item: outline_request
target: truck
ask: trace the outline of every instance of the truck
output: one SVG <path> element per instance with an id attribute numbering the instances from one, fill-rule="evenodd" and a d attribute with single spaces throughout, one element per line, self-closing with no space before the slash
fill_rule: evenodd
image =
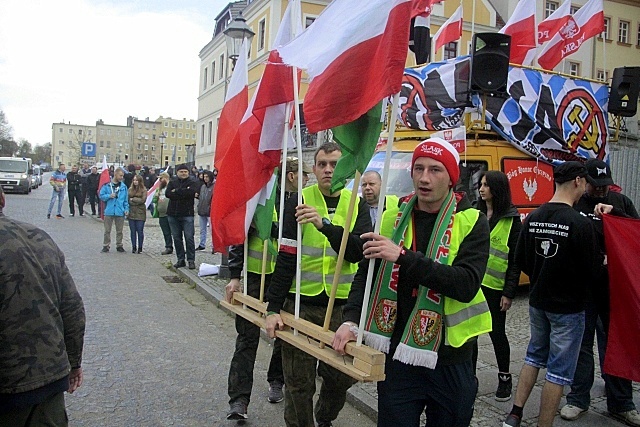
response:
<path id="1" fill-rule="evenodd" d="M 16 192 L 26 194 L 30 193 L 32 188 L 32 176 L 33 172 L 32 161 L 30 158 L 0 157 L 0 184 L 5 192 Z"/>

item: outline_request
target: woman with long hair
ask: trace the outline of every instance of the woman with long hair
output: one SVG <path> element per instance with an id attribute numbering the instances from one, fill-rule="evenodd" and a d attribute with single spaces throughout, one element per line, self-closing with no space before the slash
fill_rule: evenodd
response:
<path id="1" fill-rule="evenodd" d="M 196 195 L 199 201 L 197 211 L 199 217 L 200 235 L 200 239 L 199 246 L 195 249 L 197 251 L 206 249 L 206 244 L 207 230 L 210 218 L 211 202 L 213 193 L 214 179 L 213 172 L 206 170 L 201 173 L 203 182 L 199 191 Z"/>
<path id="2" fill-rule="evenodd" d="M 481 288 L 487 301 L 492 317 L 492 330 L 489 334 L 493 345 L 498 367 L 498 377 L 499 381 L 495 397 L 496 401 L 506 401 L 511 398 L 512 384 L 512 378 L 510 372 L 510 347 L 505 331 L 506 313 L 511 306 L 519 281 L 520 271 L 515 264 L 515 249 L 521 227 L 521 221 L 519 213 L 512 203 L 508 177 L 501 171 L 486 171 L 481 174 L 479 193 L 480 197 L 477 208 L 487 215 L 491 231 L 490 240 L 490 255 Z M 474 368 L 477 362 L 478 350 L 476 341 L 473 357 Z"/>
<path id="3" fill-rule="evenodd" d="M 146 219 L 146 206 L 147 190 L 144 185 L 144 181 L 142 176 L 135 174 L 132 179 L 128 194 L 130 207 L 128 219 L 130 230 L 132 249 L 132 253 L 142 253 L 144 238 L 144 227 Z"/>
<path id="4" fill-rule="evenodd" d="M 170 179 L 170 175 L 166 172 L 162 172 L 159 177 L 160 184 L 153 198 L 153 203 L 155 206 L 155 210 L 154 217 L 158 216 L 160 227 L 162 231 L 165 243 L 165 250 L 160 254 L 165 255 L 169 255 L 173 253 L 173 241 L 167 215 L 167 211 L 169 200 L 165 194 L 167 185 Z"/>

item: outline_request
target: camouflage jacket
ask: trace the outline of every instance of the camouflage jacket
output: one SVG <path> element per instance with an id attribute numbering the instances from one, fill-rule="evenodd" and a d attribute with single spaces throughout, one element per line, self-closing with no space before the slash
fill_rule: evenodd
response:
<path id="1" fill-rule="evenodd" d="M 13 220 L 5 216 L 0 217 L 0 393 L 13 394 L 37 389 L 68 376 L 71 367 L 80 367 L 85 329 L 85 317 L 83 301 L 66 266 L 63 253 L 48 234 L 33 225 Z"/>

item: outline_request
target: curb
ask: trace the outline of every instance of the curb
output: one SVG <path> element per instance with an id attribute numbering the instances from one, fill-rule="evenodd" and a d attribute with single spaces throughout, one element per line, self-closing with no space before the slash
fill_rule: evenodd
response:
<path id="1" fill-rule="evenodd" d="M 223 311 L 232 318 L 235 314 L 220 305 L 220 301 L 224 300 L 224 295 L 218 290 L 206 283 L 197 276 L 196 270 L 190 270 L 183 268 L 177 269 L 172 266 L 166 268 L 177 274 L 184 281 L 195 287 L 206 299 L 213 303 L 215 307 Z M 373 421 L 377 423 L 377 400 L 358 385 L 361 383 L 357 383 L 349 389 L 347 393 L 347 402 L 366 416 Z M 260 335 L 263 340 L 270 343 L 271 340 L 263 329 L 260 329 Z"/>

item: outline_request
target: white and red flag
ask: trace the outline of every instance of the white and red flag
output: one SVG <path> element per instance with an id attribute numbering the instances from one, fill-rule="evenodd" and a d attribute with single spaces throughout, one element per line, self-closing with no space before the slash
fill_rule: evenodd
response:
<path id="1" fill-rule="evenodd" d="M 499 32 L 511 36 L 510 63 L 522 65 L 531 65 L 536 53 L 537 41 L 537 33 L 535 13 L 536 13 L 536 1 L 528 0 L 520 0 L 517 5 L 512 15 L 509 19 L 506 24 Z"/>
<path id="2" fill-rule="evenodd" d="M 213 244 L 216 251 L 225 252 L 228 246 L 244 243 L 250 225 L 258 204 L 265 205 L 272 193 L 274 183 L 273 170 L 280 163 L 282 140 L 286 115 L 286 104 L 294 101 L 293 82 L 293 68 L 283 64 L 275 51 L 272 51 L 261 80 L 248 105 L 226 154 L 218 166 L 218 174 L 211 207 L 212 231 Z M 299 0 L 293 0 L 289 4 L 274 43 L 276 46 L 287 41 L 291 33 L 291 25 L 297 25 L 301 22 Z"/>
<path id="3" fill-rule="evenodd" d="M 460 39 L 462 35 L 463 15 L 463 9 L 461 4 L 453 14 L 439 29 L 434 36 L 434 53 L 438 51 L 439 48 L 449 43 Z"/>
<path id="4" fill-rule="evenodd" d="M 239 54 L 228 88 L 218 125 L 214 161 L 214 167 L 219 169 L 221 163 L 228 151 L 230 147 L 239 125 L 248 105 L 248 72 L 246 39 L 240 50 Z"/>
<path id="5" fill-rule="evenodd" d="M 109 165 L 108 167 L 106 156 L 103 156 L 102 169 L 100 175 L 98 188 L 97 193 L 99 196 L 102 186 L 109 183 L 111 179 L 109 172 Z M 100 212 L 100 218 L 104 218 L 104 214 L 105 202 L 99 199 L 100 207 L 101 207 Z"/>
<path id="6" fill-rule="evenodd" d="M 571 0 L 565 0 L 560 7 L 559 7 L 550 15 L 538 25 L 538 44 L 544 43 L 552 39 L 555 34 L 567 23 L 571 16 Z"/>
<path id="7" fill-rule="evenodd" d="M 151 186 L 151 188 L 147 190 L 147 197 L 145 203 L 145 205 L 147 208 L 152 204 L 153 198 L 160 184 L 160 179 L 156 179 L 155 183 Z"/>
<path id="8" fill-rule="evenodd" d="M 589 0 L 586 4 L 581 7 L 565 24 L 543 49 L 538 59 L 539 66 L 547 70 L 551 70 L 565 58 L 578 50 L 585 41 L 603 32 L 605 28 L 604 23 L 603 0 Z"/>
<path id="9" fill-rule="evenodd" d="M 355 8 L 353 0 L 333 0 L 310 27 L 289 43 L 279 48 L 278 52 L 284 63 L 306 70 L 310 78 L 310 82 L 304 105 L 304 117 L 309 132 L 313 133 L 354 121 L 371 109 L 382 99 L 400 91 L 407 53 L 411 18 L 415 0 L 370 0 L 358 2 Z"/>

